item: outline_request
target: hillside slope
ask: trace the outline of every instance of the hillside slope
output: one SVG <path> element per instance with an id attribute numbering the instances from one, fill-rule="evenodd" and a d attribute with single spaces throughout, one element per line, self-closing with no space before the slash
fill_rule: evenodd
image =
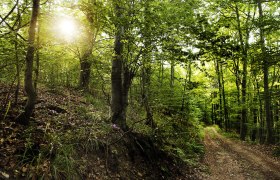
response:
<path id="1" fill-rule="evenodd" d="M 1 85 L 0 96 L 1 107 L 0 158 L 0 177 L 4 179 L 23 178 L 27 178 L 36 179 L 40 178 L 49 179 L 53 178 L 58 179 L 199 179 L 196 175 L 197 168 L 188 166 L 184 161 L 168 151 L 163 150 L 165 141 L 157 137 L 138 132 L 132 127 L 128 132 L 124 132 L 117 128 L 115 128 L 111 125 L 108 114 L 109 109 L 107 105 L 96 98 L 84 94 L 76 90 L 65 89 L 53 90 L 46 88 L 40 88 L 38 92 L 38 99 L 35 111 L 33 115 L 29 126 L 21 126 L 14 123 L 13 121 L 20 111 L 25 103 L 22 91 L 17 105 L 13 104 L 13 89 L 5 85 Z"/>

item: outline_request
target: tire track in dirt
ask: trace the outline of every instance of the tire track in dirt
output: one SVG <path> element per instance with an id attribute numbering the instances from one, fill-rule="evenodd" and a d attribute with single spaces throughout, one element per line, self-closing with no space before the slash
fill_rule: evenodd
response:
<path id="1" fill-rule="evenodd" d="M 261 154 L 259 151 L 250 149 L 243 144 L 233 141 L 222 136 L 213 128 L 213 127 L 205 128 L 205 137 L 204 142 L 206 150 L 204 162 L 208 167 L 209 174 L 204 175 L 204 179 L 221 180 L 240 180 L 255 179 L 260 180 L 264 179 L 275 180 L 280 180 L 280 163 L 274 160 L 266 155 Z"/>

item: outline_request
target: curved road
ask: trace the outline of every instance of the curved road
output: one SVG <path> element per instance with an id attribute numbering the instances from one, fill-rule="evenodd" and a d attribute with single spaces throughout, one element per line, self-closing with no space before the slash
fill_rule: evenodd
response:
<path id="1" fill-rule="evenodd" d="M 247 180 L 251 179 L 256 180 L 280 180 L 280 163 L 268 156 L 263 154 L 257 150 L 253 150 L 249 148 L 245 145 L 239 142 L 228 139 L 224 137 L 217 132 L 215 128 L 211 127 L 207 127 L 205 130 L 205 137 L 204 141 L 206 150 L 204 161 L 208 166 L 209 173 L 203 175 L 203 179 L 220 180 Z"/>

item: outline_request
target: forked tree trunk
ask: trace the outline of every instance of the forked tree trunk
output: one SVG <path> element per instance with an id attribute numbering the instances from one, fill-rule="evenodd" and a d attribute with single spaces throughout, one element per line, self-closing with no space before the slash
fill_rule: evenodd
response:
<path id="1" fill-rule="evenodd" d="M 27 50 L 26 59 L 26 63 L 25 78 L 24 87 L 27 94 L 27 101 L 23 112 L 16 118 L 16 122 L 20 124 L 26 125 L 29 124 L 29 120 L 32 113 L 34 109 L 36 100 L 36 94 L 35 90 L 33 86 L 33 81 L 32 77 L 33 71 L 33 63 L 35 47 L 35 43 L 36 25 L 39 12 L 39 10 L 40 0 L 33 0 L 32 14 L 31 19 L 29 30 L 28 46 Z"/>

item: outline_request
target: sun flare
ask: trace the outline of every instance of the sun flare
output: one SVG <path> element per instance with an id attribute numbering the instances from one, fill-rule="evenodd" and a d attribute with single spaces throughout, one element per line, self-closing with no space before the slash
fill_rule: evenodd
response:
<path id="1" fill-rule="evenodd" d="M 68 41 L 73 41 L 77 35 L 77 26 L 74 20 L 70 18 L 64 18 L 59 21 L 58 20 L 57 28 L 56 26 L 59 35 L 60 37 Z"/>

